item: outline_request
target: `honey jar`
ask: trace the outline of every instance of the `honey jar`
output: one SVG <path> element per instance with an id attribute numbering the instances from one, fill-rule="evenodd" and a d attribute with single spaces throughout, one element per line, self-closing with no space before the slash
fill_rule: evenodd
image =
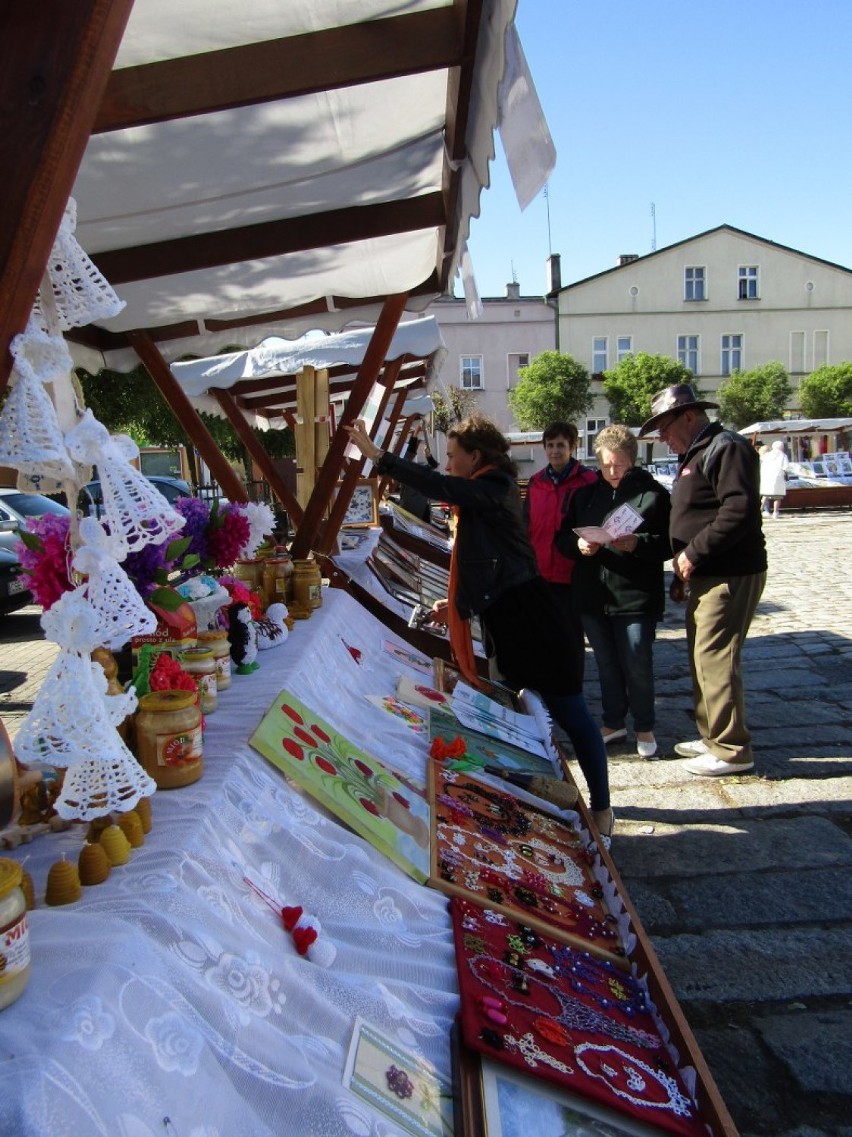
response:
<path id="1" fill-rule="evenodd" d="M 216 686 L 218 692 L 231 686 L 231 667 L 230 646 L 228 641 L 226 628 L 198 632 L 198 646 L 212 651 L 216 673 Z"/>
<path id="2" fill-rule="evenodd" d="M 293 584 L 293 600 L 298 609 L 302 610 L 319 608 L 322 603 L 322 580 L 319 566 L 313 559 L 294 561 Z"/>
<path id="3" fill-rule="evenodd" d="M 215 658 L 211 649 L 203 646 L 192 648 L 180 654 L 179 661 L 184 670 L 193 677 L 197 687 L 201 712 L 206 715 L 215 711 L 218 705 L 217 690 L 217 672 Z"/>
<path id="4" fill-rule="evenodd" d="M 283 603 L 287 606 L 292 598 L 292 580 L 294 572 L 293 562 L 287 554 L 276 553 L 276 555 L 266 559 L 263 570 L 263 593 L 266 607 L 274 603 Z"/>
<path id="5" fill-rule="evenodd" d="M 5 1008 L 17 999 L 26 987 L 31 971 L 31 958 L 26 900 L 21 885 L 23 874 L 22 865 L 9 858 L 0 858 L 0 1009 Z"/>
<path id="6" fill-rule="evenodd" d="M 168 690 L 141 696 L 136 717 L 137 755 L 138 761 L 161 789 L 175 788 L 191 784 L 200 778 L 203 771 L 201 711 L 196 701 L 195 691 Z"/>

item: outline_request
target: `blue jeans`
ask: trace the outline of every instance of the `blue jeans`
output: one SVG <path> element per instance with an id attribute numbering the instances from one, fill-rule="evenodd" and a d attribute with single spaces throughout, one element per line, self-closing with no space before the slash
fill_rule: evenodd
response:
<path id="1" fill-rule="evenodd" d="M 600 731 L 589 710 L 582 694 L 567 695 L 541 689 L 540 694 L 554 720 L 569 736 L 577 760 L 588 786 L 590 809 L 595 812 L 604 811 L 610 807 L 607 755 Z"/>
<path id="2" fill-rule="evenodd" d="M 617 616 L 589 615 L 584 613 L 582 617 L 584 629 L 594 653 L 598 669 L 601 693 L 603 725 L 614 731 L 624 728 L 628 711 L 632 713 L 635 731 L 652 732 L 655 722 L 653 661 L 652 651 L 657 620 L 653 617 L 638 615 Z"/>

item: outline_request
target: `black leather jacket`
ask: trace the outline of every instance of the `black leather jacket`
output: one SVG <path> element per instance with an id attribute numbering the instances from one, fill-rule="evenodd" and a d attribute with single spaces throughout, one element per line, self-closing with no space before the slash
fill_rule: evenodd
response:
<path id="1" fill-rule="evenodd" d="M 378 470 L 434 500 L 446 502 L 459 507 L 456 547 L 459 577 L 456 606 L 463 618 L 483 612 L 508 589 L 533 579 L 538 575 L 536 560 L 522 518 L 520 497 L 516 481 L 508 472 L 492 470 L 472 479 L 445 475 L 385 452 L 378 462 Z"/>

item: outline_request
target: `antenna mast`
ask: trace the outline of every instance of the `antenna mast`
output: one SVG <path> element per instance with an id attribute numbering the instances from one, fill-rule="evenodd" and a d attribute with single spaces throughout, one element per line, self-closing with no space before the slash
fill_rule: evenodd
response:
<path id="1" fill-rule="evenodd" d="M 551 226 L 549 200 L 549 184 L 546 182 L 543 191 L 544 197 L 546 202 L 547 216 L 548 246 L 548 253 L 550 257 L 552 254 Z"/>
<path id="2" fill-rule="evenodd" d="M 656 251 L 657 246 L 656 237 L 656 223 L 655 204 L 652 202 L 650 206 L 650 211 L 652 222 L 652 233 L 651 250 L 652 252 Z"/>

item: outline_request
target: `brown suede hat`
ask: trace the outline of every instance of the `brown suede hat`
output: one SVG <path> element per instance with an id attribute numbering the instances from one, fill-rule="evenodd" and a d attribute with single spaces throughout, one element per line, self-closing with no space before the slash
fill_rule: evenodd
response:
<path id="1" fill-rule="evenodd" d="M 653 397 L 651 407 L 652 415 L 642 426 L 639 433 L 640 438 L 653 432 L 661 420 L 673 411 L 684 409 L 693 409 L 697 410 L 711 408 L 718 409 L 718 404 L 710 401 L 697 398 L 694 388 L 688 384 L 678 384 L 670 386 L 659 392 Z"/>

